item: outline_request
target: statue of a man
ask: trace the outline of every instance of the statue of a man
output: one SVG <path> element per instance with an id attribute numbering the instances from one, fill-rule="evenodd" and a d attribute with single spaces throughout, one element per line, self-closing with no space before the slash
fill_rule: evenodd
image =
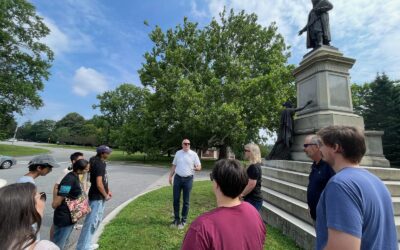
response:
<path id="1" fill-rule="evenodd" d="M 328 11 L 332 9 L 333 5 L 327 0 L 312 0 L 313 8 L 310 12 L 308 16 L 308 23 L 303 29 L 299 31 L 299 35 L 300 35 L 307 30 L 307 48 L 312 48 L 314 49 L 322 46 L 323 45 L 330 45 L 331 37 L 329 23 L 329 16 Z"/>
<path id="2" fill-rule="evenodd" d="M 290 160 L 290 149 L 292 145 L 293 141 L 294 130 L 293 123 L 293 115 L 297 112 L 302 110 L 312 103 L 310 99 L 303 107 L 297 108 L 293 108 L 291 102 L 286 102 L 282 105 L 286 108 L 281 112 L 280 124 L 277 141 L 275 143 L 273 148 L 270 153 L 266 158 L 268 160 Z"/>

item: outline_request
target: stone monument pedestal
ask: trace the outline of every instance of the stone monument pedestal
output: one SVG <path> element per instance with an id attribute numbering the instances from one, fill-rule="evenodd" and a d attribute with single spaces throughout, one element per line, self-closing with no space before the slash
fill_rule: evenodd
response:
<path id="1" fill-rule="evenodd" d="M 294 122 L 294 142 L 291 149 L 291 156 L 293 160 L 300 161 L 309 161 L 303 151 L 303 147 L 304 139 L 307 135 L 314 134 L 321 128 L 331 125 L 346 125 L 357 126 L 364 130 L 364 121 L 362 117 L 354 114 L 351 95 L 351 88 L 349 71 L 355 62 L 355 59 L 346 57 L 336 48 L 329 46 L 323 46 L 305 55 L 299 66 L 294 71 L 294 75 L 296 79 L 297 93 L 297 107 L 304 106 L 310 100 L 314 101 L 306 109 L 297 113 Z M 389 161 L 385 158 L 383 154 L 381 137 L 384 132 L 374 131 L 365 131 L 367 146 L 367 151 L 361 163 L 363 166 L 386 167 L 390 167 Z"/>

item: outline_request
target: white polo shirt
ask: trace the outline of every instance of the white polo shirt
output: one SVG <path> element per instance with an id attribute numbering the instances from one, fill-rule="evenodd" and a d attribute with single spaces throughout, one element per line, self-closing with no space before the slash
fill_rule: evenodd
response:
<path id="1" fill-rule="evenodd" d="M 180 150 L 176 152 L 176 153 L 172 164 L 176 166 L 175 173 L 180 176 L 183 177 L 194 175 L 194 167 L 200 165 L 200 161 L 198 156 L 196 152 L 190 150 L 186 152 L 184 150 Z"/>

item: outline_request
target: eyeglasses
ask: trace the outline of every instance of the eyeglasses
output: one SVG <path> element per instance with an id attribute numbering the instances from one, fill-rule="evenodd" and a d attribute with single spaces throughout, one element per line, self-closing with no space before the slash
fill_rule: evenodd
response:
<path id="1" fill-rule="evenodd" d="M 191 144 L 189 143 L 183 143 L 183 145 L 187 146 Z"/>
<path id="2" fill-rule="evenodd" d="M 39 196 L 39 199 L 45 202 L 47 200 L 47 196 L 45 192 L 40 192 L 38 196 Z"/>
<path id="3" fill-rule="evenodd" d="M 312 145 L 316 145 L 318 144 L 314 144 L 310 143 L 311 144 L 306 144 L 302 145 L 305 147 L 303 148 L 307 148 L 307 147 Z"/>
<path id="4" fill-rule="evenodd" d="M 210 174 L 210 180 L 213 181 L 214 179 L 212 172 Z"/>

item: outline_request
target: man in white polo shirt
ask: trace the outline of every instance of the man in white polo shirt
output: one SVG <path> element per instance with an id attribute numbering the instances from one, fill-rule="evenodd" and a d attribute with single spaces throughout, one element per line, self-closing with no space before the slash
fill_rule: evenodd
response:
<path id="1" fill-rule="evenodd" d="M 172 165 L 171 171 L 169 177 L 169 182 L 172 186 L 172 179 L 175 173 L 175 176 L 173 182 L 173 198 L 174 216 L 174 220 L 171 225 L 173 227 L 178 227 L 178 229 L 183 229 L 186 223 L 189 209 L 189 205 L 190 193 L 192 188 L 194 171 L 201 171 L 201 164 L 198 156 L 196 152 L 190 150 L 190 142 L 187 138 L 182 141 L 182 150 L 177 151 L 174 158 Z M 183 189 L 183 205 L 182 209 L 181 220 L 179 215 L 180 205 L 180 197 Z"/>

